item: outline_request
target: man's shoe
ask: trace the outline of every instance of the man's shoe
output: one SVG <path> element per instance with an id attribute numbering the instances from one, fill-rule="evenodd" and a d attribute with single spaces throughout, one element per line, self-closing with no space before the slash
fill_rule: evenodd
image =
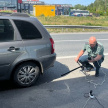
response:
<path id="1" fill-rule="evenodd" d="M 91 65 L 89 65 L 85 68 L 89 71 L 90 71 L 95 68 Z"/>
<path id="2" fill-rule="evenodd" d="M 90 67 L 86 67 L 87 71 L 89 71 L 93 68 Z"/>
<path id="3" fill-rule="evenodd" d="M 95 74 L 95 77 L 99 77 L 99 74 Z"/>

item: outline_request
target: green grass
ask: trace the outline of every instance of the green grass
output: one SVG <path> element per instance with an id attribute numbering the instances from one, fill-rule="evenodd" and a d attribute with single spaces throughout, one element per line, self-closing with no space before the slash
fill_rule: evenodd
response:
<path id="1" fill-rule="evenodd" d="M 64 28 L 66 29 L 62 28 L 64 29 L 60 28 L 54 29 L 56 28 L 53 29 L 47 28 L 48 32 L 51 33 L 66 33 L 79 32 L 108 32 L 108 30 L 104 30 L 96 29 L 84 29 L 82 28 L 83 29 L 79 28 Z"/>
<path id="2" fill-rule="evenodd" d="M 94 17 L 78 17 L 64 16 L 47 17 L 43 16 L 38 16 L 40 17 L 37 17 L 40 22 L 44 25 L 79 25 L 94 26 L 108 26 L 108 16 Z M 89 29 L 84 29 L 86 30 L 82 29 L 75 29 L 71 28 L 73 29 L 46 29 L 50 32 L 91 32 L 89 31 L 93 32 L 108 31 L 108 30 L 103 30 Z"/>
<path id="3" fill-rule="evenodd" d="M 40 16 L 38 17 L 37 17 L 40 22 L 45 25 L 85 25 L 100 26 L 108 26 L 108 16 L 102 17 L 104 16 L 100 17 L 78 17 L 64 16 L 60 16 L 50 17 Z"/>

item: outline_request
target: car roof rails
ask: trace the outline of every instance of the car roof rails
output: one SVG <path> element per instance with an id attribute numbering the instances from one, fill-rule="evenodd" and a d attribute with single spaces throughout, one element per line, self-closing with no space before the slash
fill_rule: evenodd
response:
<path id="1" fill-rule="evenodd" d="M 24 17 L 30 17 L 28 14 L 24 13 L 14 13 L 4 12 L 0 12 L 0 16 L 11 16 Z"/>
<path id="2" fill-rule="evenodd" d="M 13 13 L 9 16 L 13 16 L 24 17 L 30 17 L 28 14 L 24 13 Z"/>
<path id="3" fill-rule="evenodd" d="M 0 16 L 9 16 L 13 13 L 6 12 L 0 12 Z"/>

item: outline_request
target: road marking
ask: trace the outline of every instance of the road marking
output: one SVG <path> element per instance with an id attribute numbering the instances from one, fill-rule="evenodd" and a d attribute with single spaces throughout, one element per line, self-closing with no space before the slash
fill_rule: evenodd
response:
<path id="1" fill-rule="evenodd" d="M 71 41 L 69 42 L 73 41 L 72 42 L 76 41 L 74 42 L 79 41 L 77 42 L 82 41 L 88 41 L 88 39 L 83 39 L 85 40 L 63 40 L 53 41 L 56 42 L 64 42 Z M 108 41 L 108 39 L 97 39 L 97 40 L 102 41 L 105 40 L 103 41 Z"/>
<path id="2" fill-rule="evenodd" d="M 108 32 L 75 32 L 77 33 L 73 32 L 75 33 L 49 33 L 52 35 L 63 35 L 67 34 L 65 35 L 70 34 L 68 35 L 73 34 L 108 34 Z"/>
<path id="3" fill-rule="evenodd" d="M 53 41 L 56 42 L 64 42 L 71 41 L 69 42 L 76 41 L 88 41 L 86 40 L 59 40 L 57 41 Z"/>
<path id="4" fill-rule="evenodd" d="M 55 59 L 63 59 L 74 58 L 78 56 L 76 55 L 74 56 L 66 56 L 58 57 Z M 108 55 L 108 53 L 103 54 L 106 56 Z"/>
<path id="5" fill-rule="evenodd" d="M 76 56 L 63 56 L 61 57 L 57 57 L 57 59 L 62 59 L 73 58 L 78 57 Z"/>

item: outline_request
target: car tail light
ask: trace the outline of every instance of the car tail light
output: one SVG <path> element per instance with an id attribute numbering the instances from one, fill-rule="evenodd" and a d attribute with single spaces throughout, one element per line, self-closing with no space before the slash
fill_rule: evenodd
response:
<path id="1" fill-rule="evenodd" d="M 55 50 L 54 47 L 54 42 L 52 38 L 50 38 L 51 46 L 51 54 L 53 54 Z"/>

